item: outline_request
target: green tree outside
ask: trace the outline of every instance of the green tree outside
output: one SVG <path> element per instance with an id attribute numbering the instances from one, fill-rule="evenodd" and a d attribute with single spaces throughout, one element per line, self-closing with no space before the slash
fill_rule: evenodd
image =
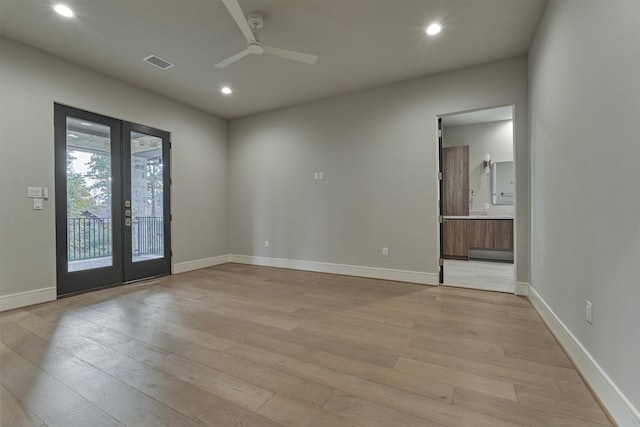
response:
<path id="1" fill-rule="evenodd" d="M 84 176 L 80 173 L 75 171 L 73 167 L 73 161 L 76 160 L 71 151 L 67 150 L 66 160 L 67 178 L 67 216 L 70 218 L 80 217 L 84 211 L 90 211 L 94 210 L 96 206 Z"/>
<path id="2" fill-rule="evenodd" d="M 97 154 L 93 153 L 88 164 L 88 170 L 85 177 L 93 182 L 89 187 L 89 189 L 94 198 L 96 206 L 111 207 L 111 160 L 109 155 Z"/>

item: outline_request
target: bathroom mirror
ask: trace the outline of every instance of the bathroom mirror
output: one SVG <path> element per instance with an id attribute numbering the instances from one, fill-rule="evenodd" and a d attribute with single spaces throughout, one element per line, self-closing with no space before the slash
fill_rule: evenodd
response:
<path id="1" fill-rule="evenodd" d="M 491 166 L 491 179 L 492 183 L 491 187 L 492 197 L 492 203 L 495 205 L 514 205 L 515 185 L 515 170 L 513 161 L 507 162 L 494 162 Z"/>

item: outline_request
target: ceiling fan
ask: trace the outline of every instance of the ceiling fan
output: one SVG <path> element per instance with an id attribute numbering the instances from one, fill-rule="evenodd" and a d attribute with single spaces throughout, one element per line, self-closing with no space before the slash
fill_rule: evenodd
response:
<path id="1" fill-rule="evenodd" d="M 240 29 L 247 40 L 247 48 L 244 50 L 216 64 L 215 67 L 220 68 L 224 68 L 250 54 L 260 54 L 265 53 L 313 65 L 317 62 L 318 56 L 310 54 L 293 51 L 265 45 L 258 39 L 257 30 L 263 27 L 263 22 L 262 16 L 256 13 L 251 13 L 245 18 L 237 0 L 222 0 L 224 4 Z"/>

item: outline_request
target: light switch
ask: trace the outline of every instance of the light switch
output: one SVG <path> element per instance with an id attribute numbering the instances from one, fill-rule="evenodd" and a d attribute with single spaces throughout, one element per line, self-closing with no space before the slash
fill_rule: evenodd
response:
<path id="1" fill-rule="evenodd" d="M 28 198 L 42 198 L 42 188 L 38 187 L 28 187 Z"/>
<path id="2" fill-rule="evenodd" d="M 33 209 L 36 210 L 42 210 L 43 208 L 43 200 L 40 198 L 34 198 L 33 201 Z"/>
<path id="3" fill-rule="evenodd" d="M 323 172 L 319 172 L 319 180 L 324 180 L 324 174 Z"/>
<path id="4" fill-rule="evenodd" d="M 48 200 L 49 196 L 49 189 L 45 187 L 44 189 L 43 187 L 43 198 L 46 200 Z"/>
<path id="5" fill-rule="evenodd" d="M 316 182 L 319 178 L 319 174 L 318 172 L 314 172 L 314 180 L 316 180 Z"/>

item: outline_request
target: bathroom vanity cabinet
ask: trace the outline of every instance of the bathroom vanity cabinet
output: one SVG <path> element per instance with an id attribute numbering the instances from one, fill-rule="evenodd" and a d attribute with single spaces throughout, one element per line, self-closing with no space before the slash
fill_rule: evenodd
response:
<path id="1" fill-rule="evenodd" d="M 513 250 L 513 219 L 469 219 L 469 247 L 476 249 L 511 250 Z"/>
<path id="2" fill-rule="evenodd" d="M 469 145 L 443 148 L 443 155 L 442 220 L 443 258 L 448 259 L 468 260 L 470 258 L 501 259 L 508 258 L 508 252 L 513 252 L 514 242 L 514 235 L 513 218 L 507 215 L 469 215 Z M 513 171 L 513 162 L 500 162 L 494 168 L 493 174 L 494 178 L 493 192 L 500 191 L 500 204 L 507 204 L 512 203 L 514 178 L 506 172 Z M 504 184 L 503 187 L 498 188 L 495 183 Z"/>
<path id="3" fill-rule="evenodd" d="M 451 259 L 468 260 L 469 252 L 469 219 L 451 219 L 445 218 L 443 222 L 444 242 L 444 258 Z"/>
<path id="4" fill-rule="evenodd" d="M 444 217 L 443 223 L 444 237 L 444 258 L 451 259 L 468 260 L 472 250 L 487 250 L 488 255 L 482 256 L 482 258 L 493 258 L 490 251 L 513 251 L 514 245 L 514 230 L 513 219 L 509 218 L 486 218 L 479 219 L 473 216 Z"/>

